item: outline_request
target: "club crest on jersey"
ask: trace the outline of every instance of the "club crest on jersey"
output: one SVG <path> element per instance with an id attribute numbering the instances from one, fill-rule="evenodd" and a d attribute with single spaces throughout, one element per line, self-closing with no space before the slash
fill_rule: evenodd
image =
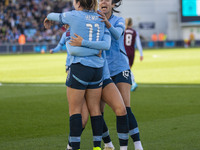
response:
<path id="1" fill-rule="evenodd" d="M 124 78 L 128 79 L 129 77 L 129 71 L 127 70 L 125 71 L 123 71 L 122 74 Z"/>

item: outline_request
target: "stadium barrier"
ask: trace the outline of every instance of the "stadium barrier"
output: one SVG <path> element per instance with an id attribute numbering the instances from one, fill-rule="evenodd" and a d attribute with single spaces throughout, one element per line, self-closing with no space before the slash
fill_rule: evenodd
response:
<path id="1" fill-rule="evenodd" d="M 13 44 L 9 43 L 10 44 L 0 44 L 0 54 L 17 53 L 42 53 L 42 52 L 44 53 L 50 50 L 51 49 L 56 47 L 56 44 L 40 43 L 32 43 L 21 45 L 17 44 Z M 61 50 L 64 51 L 66 51 L 66 47 L 64 45 Z"/>
<path id="2" fill-rule="evenodd" d="M 22 45 L 12 43 L 2 44 L 0 42 L 0 54 L 19 53 L 39 53 L 44 52 L 44 53 L 57 46 L 55 45 L 57 44 L 41 43 L 29 43 Z M 145 48 L 151 49 L 156 48 L 174 48 L 189 47 L 189 45 L 183 41 L 179 40 L 181 41 L 166 41 L 162 42 L 158 41 L 159 42 L 147 41 L 142 41 L 142 47 Z M 195 41 L 195 47 L 200 47 L 200 41 Z M 61 50 L 62 51 L 66 51 L 66 47 L 64 45 Z"/>

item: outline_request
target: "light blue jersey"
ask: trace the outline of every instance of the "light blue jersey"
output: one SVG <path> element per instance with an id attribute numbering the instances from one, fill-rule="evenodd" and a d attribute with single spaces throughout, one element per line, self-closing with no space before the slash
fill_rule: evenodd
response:
<path id="1" fill-rule="evenodd" d="M 107 61 L 106 58 L 106 54 L 104 50 L 102 53 L 102 56 L 105 60 L 103 70 L 103 80 L 108 79 L 110 78 L 110 74 Z"/>
<path id="2" fill-rule="evenodd" d="M 130 69 L 129 64 L 128 57 L 127 57 L 124 45 L 124 38 L 125 24 L 125 20 L 121 17 L 119 17 L 112 15 L 109 20 L 110 24 L 111 22 L 111 28 L 110 26 L 109 30 L 111 34 L 111 46 L 109 51 L 106 51 L 106 56 L 108 63 L 108 65 L 111 77 L 112 76 L 114 76 L 126 70 Z"/>
<path id="3" fill-rule="evenodd" d="M 70 11 L 72 12 L 68 12 L 60 14 L 56 13 L 52 13 L 47 16 L 48 20 L 58 21 L 59 22 L 63 24 L 68 24 L 70 27 L 70 34 L 72 37 L 75 33 L 79 35 L 84 39 L 87 41 L 101 41 L 105 40 L 104 35 L 104 34 L 108 34 L 109 36 L 109 32 L 105 30 L 105 25 L 100 19 L 98 14 L 92 11 Z M 97 68 L 103 67 L 104 63 L 104 59 L 101 57 L 96 56 L 99 52 L 99 50 L 106 49 L 110 48 L 109 47 L 110 43 L 104 41 L 104 44 L 100 44 L 102 49 L 96 50 L 98 49 L 92 49 L 85 47 L 78 47 L 70 46 L 68 41 L 66 44 L 67 48 L 68 49 L 70 54 L 73 55 L 70 59 L 70 64 L 75 63 L 80 63 L 83 65 L 92 67 Z M 90 56 L 88 56 L 87 49 L 91 51 L 91 50 L 95 52 L 96 55 Z M 81 49 L 82 51 L 83 57 L 78 57 L 82 54 L 77 54 L 78 51 L 80 53 Z"/>
<path id="4" fill-rule="evenodd" d="M 63 33 L 61 38 L 57 46 L 53 49 L 53 53 L 58 52 L 61 48 L 64 44 L 65 46 L 66 41 L 68 41 L 70 37 L 69 30 L 67 30 L 67 31 Z M 104 59 L 105 60 L 103 68 L 103 80 L 110 78 L 110 74 L 107 61 L 106 58 L 106 54 L 104 50 L 102 53 L 102 56 Z M 97 48 L 98 46 L 99 45 L 94 45 L 94 42 L 90 41 L 83 40 L 82 42 L 82 46 L 88 47 L 90 48 L 99 49 Z M 69 53 L 67 49 L 67 53 L 66 66 L 70 66 L 70 59 L 71 55 Z M 111 40 L 110 36 L 108 37 L 107 38 L 107 42 L 109 42 L 110 44 Z M 89 54 L 90 55 L 94 55 L 94 52 L 91 50 Z"/>

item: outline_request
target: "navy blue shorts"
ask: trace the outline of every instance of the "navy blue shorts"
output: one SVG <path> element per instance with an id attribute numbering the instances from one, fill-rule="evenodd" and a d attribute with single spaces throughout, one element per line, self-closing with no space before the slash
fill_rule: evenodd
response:
<path id="1" fill-rule="evenodd" d="M 96 68 L 85 66 L 79 63 L 74 63 L 76 64 L 72 64 L 69 68 L 68 75 L 66 81 L 66 86 L 76 89 L 83 89 L 81 90 L 90 89 L 94 89 L 102 87 L 103 83 L 102 78 L 103 67 L 101 68 Z"/>
<path id="2" fill-rule="evenodd" d="M 109 84 L 114 82 L 113 81 L 111 78 L 109 78 L 104 80 L 103 79 L 103 84 L 102 88 L 103 88 Z"/>
<path id="3" fill-rule="evenodd" d="M 127 71 L 120 72 L 120 73 L 116 75 L 111 77 L 114 83 L 116 84 L 121 82 L 130 84 L 131 86 L 132 84 L 131 75 L 131 71 L 129 70 L 125 70 Z"/>

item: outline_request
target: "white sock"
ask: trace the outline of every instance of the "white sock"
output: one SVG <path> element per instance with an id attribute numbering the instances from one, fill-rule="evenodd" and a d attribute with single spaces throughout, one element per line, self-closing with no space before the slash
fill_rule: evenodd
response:
<path id="1" fill-rule="evenodd" d="M 68 143 L 67 148 L 68 149 L 72 149 L 71 145 L 70 147 Z"/>
<path id="2" fill-rule="evenodd" d="M 114 148 L 114 146 L 112 142 L 112 141 L 108 143 L 105 143 L 105 147 L 109 147 Z"/>
<path id="3" fill-rule="evenodd" d="M 120 150 L 127 150 L 128 146 L 120 146 Z"/>
<path id="4" fill-rule="evenodd" d="M 135 150 L 143 150 L 143 148 L 141 142 L 142 141 L 136 141 L 135 143 L 134 141 Z"/>
<path id="5" fill-rule="evenodd" d="M 132 85 L 136 84 L 135 83 L 135 78 L 133 72 L 131 70 L 131 75 Z"/>

